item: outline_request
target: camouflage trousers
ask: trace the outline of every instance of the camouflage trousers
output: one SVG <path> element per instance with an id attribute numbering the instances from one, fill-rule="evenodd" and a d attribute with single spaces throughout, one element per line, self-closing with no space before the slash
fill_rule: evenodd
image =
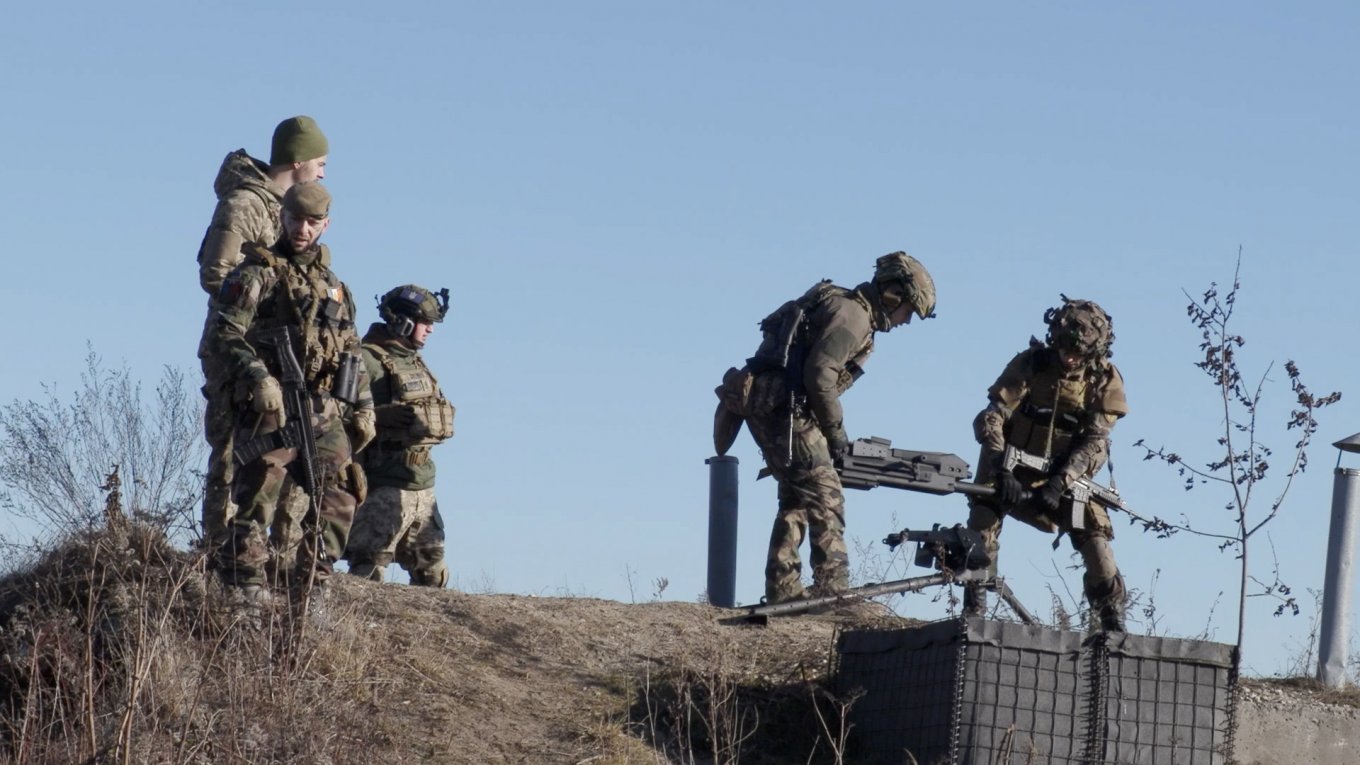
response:
<path id="1" fill-rule="evenodd" d="M 299 582 L 314 577 L 314 582 L 323 582 L 332 574 L 333 562 L 343 554 L 357 503 L 355 479 L 351 472 L 351 445 L 335 403 L 327 397 L 313 419 L 322 483 L 318 499 L 296 490 L 297 502 L 284 500 L 285 490 L 302 475 L 295 448 L 275 449 L 237 470 L 232 492 L 238 510 L 218 551 L 218 569 L 225 583 L 241 586 L 267 584 L 271 554 L 269 536 L 272 528 L 279 540 L 274 547 L 291 548 L 289 536 L 297 538 L 291 575 Z M 277 428 L 273 417 L 241 412 L 235 439 L 238 445 Z M 301 520 L 277 517 L 280 509 L 287 515 L 302 511 Z M 260 419 L 258 431 L 253 426 Z"/>
<path id="2" fill-rule="evenodd" d="M 200 358 L 205 381 L 202 391 L 206 401 L 204 413 L 204 435 L 209 447 L 209 454 L 201 513 L 202 534 L 211 543 L 220 542 L 235 511 L 235 507 L 231 494 L 231 486 L 234 474 L 232 443 L 236 417 L 230 390 L 226 381 L 226 371 L 210 356 Z"/>
<path id="3" fill-rule="evenodd" d="M 444 559 L 445 534 L 433 487 L 420 490 L 407 490 L 390 486 L 380 486 L 372 489 L 364 503 L 358 508 L 345 555 L 352 573 L 382 582 L 385 567 L 394 560 L 409 573 L 413 585 L 442 587 L 447 583 L 448 571 Z"/>
<path id="4" fill-rule="evenodd" d="M 817 589 L 828 592 L 846 589 L 849 585 L 848 554 L 844 540 L 844 501 L 840 479 L 834 468 L 826 441 L 816 424 L 806 417 L 794 417 L 790 459 L 789 420 L 787 414 L 776 412 L 769 416 L 748 419 L 747 424 L 778 486 L 778 512 L 772 529 L 766 567 L 766 601 L 775 603 L 805 596 L 801 577 L 802 567 L 799 551 L 804 538 L 808 537 L 814 585 Z"/>

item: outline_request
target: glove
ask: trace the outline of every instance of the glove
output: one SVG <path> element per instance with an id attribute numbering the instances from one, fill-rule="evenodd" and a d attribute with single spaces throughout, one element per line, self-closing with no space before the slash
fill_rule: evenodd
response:
<path id="1" fill-rule="evenodd" d="M 1060 500 L 1065 489 L 1064 482 L 1061 476 L 1053 476 L 1048 481 L 1040 490 L 1037 498 L 1040 505 L 1046 510 L 1050 512 L 1056 511 L 1059 506 Z"/>
<path id="2" fill-rule="evenodd" d="M 279 428 L 286 426 L 286 418 L 282 390 L 277 380 L 271 376 L 267 376 L 256 381 L 252 390 L 252 405 L 255 411 L 261 414 L 274 414 Z"/>
<path id="3" fill-rule="evenodd" d="M 352 416 L 351 425 L 354 432 L 353 445 L 353 453 L 359 453 L 376 438 L 375 412 L 372 408 L 355 409 Z"/>
<path id="4" fill-rule="evenodd" d="M 1024 487 L 1011 471 L 1007 470 L 1001 473 L 996 483 L 998 496 L 1002 504 L 1006 506 L 1014 506 L 1022 500 L 1024 493 Z"/>
<path id="5" fill-rule="evenodd" d="M 849 439 L 843 427 L 837 426 L 826 434 L 830 455 L 833 461 L 838 462 L 844 457 L 849 447 Z"/>
<path id="6" fill-rule="evenodd" d="M 415 411 L 410 405 L 402 404 L 380 406 L 376 411 L 376 425 L 386 431 L 405 431 L 415 423 L 416 419 Z"/>

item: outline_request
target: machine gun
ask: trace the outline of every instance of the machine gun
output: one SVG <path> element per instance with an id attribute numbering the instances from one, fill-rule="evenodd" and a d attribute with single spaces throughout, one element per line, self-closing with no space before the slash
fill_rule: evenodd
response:
<path id="1" fill-rule="evenodd" d="M 770 616 L 787 615 L 854 604 L 881 595 L 920 591 L 926 587 L 968 582 L 996 592 L 1025 624 L 1035 624 L 1036 620 L 1015 597 L 1002 578 L 988 576 L 987 568 L 992 563 L 981 535 L 960 525 L 942 529 L 937 523 L 931 531 L 905 529 L 887 536 L 882 542 L 894 550 L 905 542 L 918 542 L 915 565 L 937 569 L 934 574 L 852 588 L 839 593 L 772 604 L 762 604 L 744 607 L 742 614 L 718 620 L 723 624 L 766 624 Z"/>
<path id="2" fill-rule="evenodd" d="M 302 369 L 293 349 L 293 335 L 290 327 L 285 325 L 260 333 L 256 338 L 257 343 L 273 348 L 280 371 L 279 381 L 282 387 L 286 423 L 283 427 L 234 446 L 233 457 L 238 466 L 244 466 L 270 451 L 292 447 L 298 450 L 297 461 L 302 471 L 302 479 L 299 483 L 309 496 L 315 511 L 320 500 L 322 482 L 318 451 L 312 419 L 311 395 L 307 389 Z"/>
<path id="3" fill-rule="evenodd" d="M 971 472 L 968 463 L 951 453 L 923 452 L 891 448 L 891 441 L 880 436 L 853 441 L 846 454 L 837 465 L 843 487 L 866 490 L 881 486 L 940 495 L 956 493 L 982 497 L 994 497 L 998 491 L 993 487 L 970 482 Z M 1071 529 L 1084 529 L 1087 505 L 1093 499 L 1105 506 L 1131 512 L 1118 493 L 1085 477 L 1079 477 L 1070 484 L 1065 494 L 1072 502 Z M 1012 446 L 1006 446 L 1002 465 L 1007 471 L 1021 466 L 1047 476 L 1051 466 L 1051 461 L 1024 452 Z M 1022 494 L 1021 501 L 1030 501 L 1032 494 L 1028 490 Z"/>
<path id="4" fill-rule="evenodd" d="M 958 493 L 988 497 L 993 496 L 997 491 L 992 487 L 969 482 L 971 471 L 967 462 L 955 454 L 892 449 L 890 439 L 878 437 L 854 440 L 836 467 L 844 488 L 867 490 L 881 486 L 940 495 Z"/>

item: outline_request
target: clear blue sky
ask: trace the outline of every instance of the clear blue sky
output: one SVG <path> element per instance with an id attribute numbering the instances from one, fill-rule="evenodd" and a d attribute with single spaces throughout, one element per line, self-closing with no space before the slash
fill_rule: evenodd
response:
<path id="1" fill-rule="evenodd" d="M 40 396 L 42 382 L 73 383 L 87 343 L 153 381 L 164 363 L 193 370 L 204 305 L 193 258 L 214 204 L 211 183 L 223 155 L 239 146 L 265 157 L 273 124 L 296 113 L 314 115 L 329 136 L 335 266 L 372 318 L 372 296 L 407 281 L 452 289 L 454 306 L 425 353 L 459 411 L 457 437 L 436 452 L 455 583 L 510 592 L 649 599 L 655 578 L 669 579 L 665 597 L 692 601 L 703 590 L 712 387 L 755 348 L 760 317 L 824 276 L 850 286 L 867 277 L 876 255 L 906 248 L 931 269 L 939 288 L 939 318 L 884 335 L 866 375 L 844 399 L 851 436 L 890 436 L 899 446 L 977 455 L 969 427 L 991 381 L 1062 293 L 1099 300 L 1113 316 L 1133 413 L 1115 431 L 1116 474 L 1127 500 L 1144 510 L 1225 527 L 1224 495 L 1181 491 L 1178 478 L 1130 447 L 1139 437 L 1207 461 L 1218 431 L 1214 394 L 1194 367 L 1198 337 L 1184 318 L 1185 295 L 1230 279 L 1238 246 L 1244 251 L 1239 325 L 1251 374 L 1293 357 L 1317 393 L 1348 388 L 1357 375 L 1352 310 L 1355 283 L 1360 11 L 1346 3 L 505 3 L 157 3 L 25 3 L 9 8 L 0 31 L 2 296 L 12 351 L 0 374 L 0 402 Z M 1281 569 L 1306 602 L 1303 618 L 1272 619 L 1268 603 L 1252 602 L 1246 664 L 1256 674 L 1282 671 L 1305 643 L 1313 603 L 1304 588 L 1320 588 L 1335 451 L 1328 444 L 1360 429 L 1355 392 L 1326 414 L 1312 466 L 1272 527 Z M 1155 540 L 1121 524 L 1115 549 L 1131 587 L 1155 589 L 1166 632 L 1234 638 L 1234 563 L 1203 539 Z M 848 495 L 849 537 L 874 549 L 888 530 L 964 520 L 963 500 L 881 491 Z M 1016 524 L 1005 536 L 1005 572 L 1032 609 L 1047 613 L 1047 588 L 1079 590 L 1079 572 L 1037 532 Z M 739 600 L 758 598 L 775 486 L 753 481 L 760 456 L 743 434 Z M 1267 434 L 1280 454 L 1294 441 L 1282 428 L 1290 395 L 1278 366 L 1268 390 Z M 944 605 L 917 595 L 903 609 L 912 616 L 942 617 Z"/>

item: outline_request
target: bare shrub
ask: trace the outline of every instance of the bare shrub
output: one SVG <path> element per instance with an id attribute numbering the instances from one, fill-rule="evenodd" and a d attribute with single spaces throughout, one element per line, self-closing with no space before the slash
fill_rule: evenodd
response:
<path id="1" fill-rule="evenodd" d="M 1269 363 L 1259 377 L 1248 378 L 1240 365 L 1239 352 L 1246 340 L 1234 330 L 1233 319 L 1240 291 L 1241 256 L 1239 252 L 1231 288 L 1225 294 L 1215 283 L 1197 297 L 1188 294 L 1187 315 L 1200 334 L 1203 357 L 1196 365 L 1214 386 L 1216 405 L 1222 413 L 1222 432 L 1215 438 L 1217 449 L 1208 459 L 1188 459 L 1164 447 L 1153 448 L 1140 439 L 1134 446 L 1144 449 L 1144 460 L 1161 460 L 1183 478 L 1186 492 L 1204 486 L 1214 486 L 1228 496 L 1224 505 L 1232 527 L 1215 531 L 1191 526 L 1188 521 L 1174 522 L 1159 518 L 1135 518 L 1147 531 L 1162 537 L 1183 531 L 1218 540 L 1220 550 L 1233 553 L 1240 562 L 1237 645 L 1240 652 L 1245 632 L 1246 601 L 1250 597 L 1264 597 L 1277 602 L 1275 615 L 1300 613 L 1292 588 L 1282 580 L 1278 564 L 1273 565 L 1269 577 L 1259 577 L 1250 569 L 1249 544 L 1279 513 L 1295 477 L 1304 472 L 1308 464 L 1307 450 L 1318 427 L 1317 412 L 1341 399 L 1339 391 L 1316 397 L 1303 382 L 1297 364 L 1287 360 L 1284 367 L 1295 402 L 1284 425 L 1286 432 L 1295 434 L 1292 448 L 1284 453 L 1285 475 L 1274 485 L 1268 483 L 1275 451 L 1267 443 L 1265 427 L 1261 422 L 1263 396 L 1275 365 Z M 1255 494 L 1272 490 L 1273 496 L 1265 512 L 1256 513 Z"/>
<path id="2" fill-rule="evenodd" d="M 116 466 L 122 478 L 122 505 L 131 518 L 166 530 L 172 538 L 186 539 L 196 530 L 196 510 L 202 491 L 201 401 L 188 390 L 183 371 L 165 367 L 151 402 L 145 402 L 141 385 L 126 367 L 107 369 L 97 354 L 88 350 L 81 385 L 67 402 L 56 385 L 44 385 L 45 401 L 14 401 L 0 409 L 0 507 L 37 524 L 46 536 L 98 528 L 104 521 L 104 503 L 100 491 L 106 475 Z"/>

